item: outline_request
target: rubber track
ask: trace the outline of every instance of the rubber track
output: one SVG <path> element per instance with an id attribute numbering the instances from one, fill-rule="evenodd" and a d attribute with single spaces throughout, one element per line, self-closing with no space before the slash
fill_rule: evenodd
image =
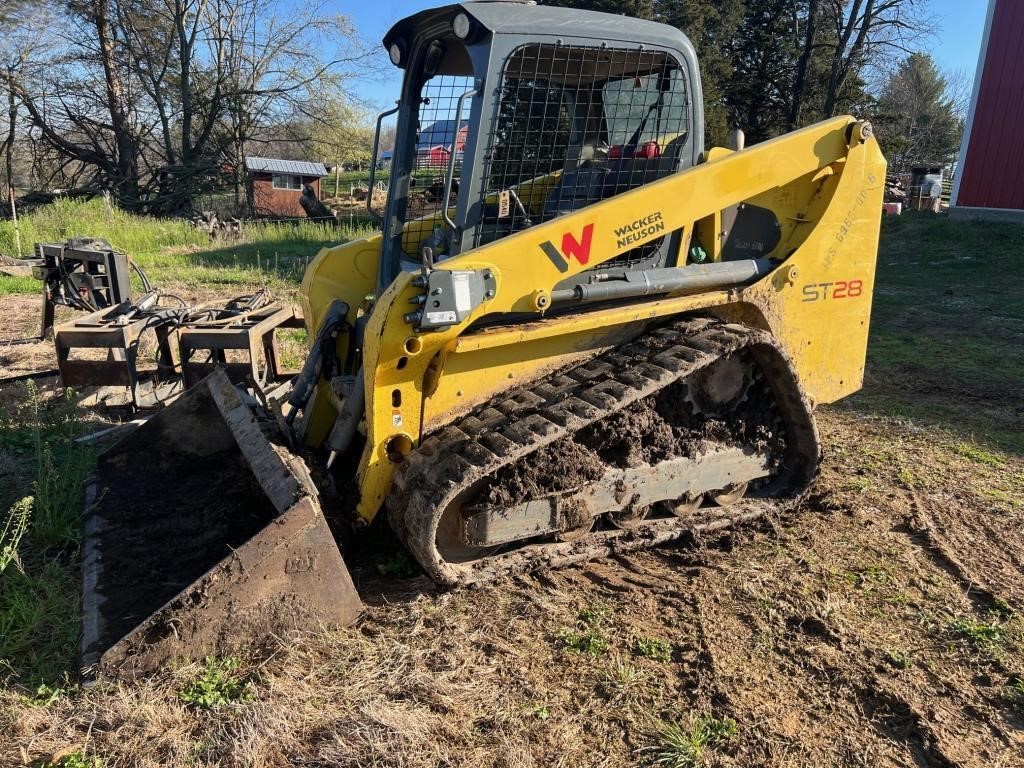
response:
<path id="1" fill-rule="evenodd" d="M 483 583 L 504 575 L 565 565 L 652 546 L 692 533 L 721 529 L 794 505 L 816 474 L 821 449 L 811 410 L 788 356 L 769 333 L 702 317 L 683 320 L 649 331 L 636 340 L 484 406 L 425 439 L 400 466 L 387 501 L 389 520 L 401 539 L 434 581 L 447 585 Z M 655 520 L 628 530 L 597 530 L 578 542 L 538 542 L 464 564 L 444 562 L 434 545 L 436 526 L 443 510 L 461 493 L 506 466 L 661 389 L 740 349 L 749 350 L 765 372 L 786 427 L 787 449 L 779 476 L 765 492 L 786 498 L 746 499 L 727 508 L 706 508 L 707 519 L 697 524 L 675 518 Z"/>

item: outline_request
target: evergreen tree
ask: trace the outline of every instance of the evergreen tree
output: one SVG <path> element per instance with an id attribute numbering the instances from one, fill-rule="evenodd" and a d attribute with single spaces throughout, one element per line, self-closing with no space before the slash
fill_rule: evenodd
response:
<path id="1" fill-rule="evenodd" d="M 704 96 L 705 146 L 724 146 L 731 126 L 736 124 L 737 117 L 728 94 L 733 72 L 732 49 L 735 36 L 744 16 L 744 0 L 655 0 L 653 20 L 671 25 L 682 31 L 694 45 L 700 67 Z"/>
<path id="2" fill-rule="evenodd" d="M 745 15 L 737 31 L 732 48 L 732 73 L 727 85 L 728 89 L 726 100 L 737 123 L 745 132 L 749 143 L 757 143 L 781 133 L 788 123 L 792 104 L 798 60 L 800 55 L 792 0 L 748 0 Z"/>
<path id="3" fill-rule="evenodd" d="M 944 165 L 951 162 L 959 148 L 964 124 L 957 115 L 952 100 L 947 96 L 948 84 L 929 54 L 915 53 L 907 57 L 889 77 L 878 100 L 877 112 L 873 119 L 882 146 L 893 170 L 904 171 L 915 165 Z"/>
<path id="4" fill-rule="evenodd" d="M 691 41 L 696 49 L 704 94 L 705 142 L 708 146 L 724 144 L 731 123 L 727 89 L 732 73 L 731 46 L 736 30 L 743 18 L 743 0 L 566 0 L 545 0 L 546 4 L 625 15 L 665 23 L 680 29 Z"/>
<path id="5" fill-rule="evenodd" d="M 658 21 L 679 28 L 695 45 L 703 83 L 706 146 L 723 145 L 732 125 L 744 129 L 749 143 L 755 143 L 839 113 L 865 114 L 871 105 L 862 70 L 911 36 L 926 32 L 927 20 L 920 14 L 911 14 L 924 0 L 620 0 L 545 0 L 548 4 L 621 14 Z"/>

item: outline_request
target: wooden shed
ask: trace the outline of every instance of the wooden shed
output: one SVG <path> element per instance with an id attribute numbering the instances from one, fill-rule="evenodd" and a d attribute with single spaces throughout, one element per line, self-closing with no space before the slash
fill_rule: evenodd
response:
<path id="1" fill-rule="evenodd" d="M 329 173 L 324 163 L 255 157 L 246 157 L 247 183 L 249 197 L 255 214 L 279 217 L 302 217 L 306 215 L 299 201 L 305 186 L 311 187 L 317 199 L 320 199 L 320 179 Z"/>
<path id="2" fill-rule="evenodd" d="M 957 217 L 1006 219 L 1024 222 L 1024 122 L 1021 117 L 1024 100 L 1024 58 L 1021 54 L 1021 41 L 1024 37 L 1024 3 L 1019 0 L 990 0 L 969 113 L 951 197 L 951 215 Z"/>

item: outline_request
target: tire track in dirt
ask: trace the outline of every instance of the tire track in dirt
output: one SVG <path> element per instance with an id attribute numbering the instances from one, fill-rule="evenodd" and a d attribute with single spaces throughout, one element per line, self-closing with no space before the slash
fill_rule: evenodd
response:
<path id="1" fill-rule="evenodd" d="M 718 551 L 714 567 L 690 567 L 684 572 L 679 569 L 677 553 L 654 552 L 588 564 L 588 578 L 620 588 L 629 578 L 622 571 L 637 575 L 636 595 L 655 594 L 661 610 L 652 620 L 668 627 L 674 620 L 689 619 L 692 623 L 694 645 L 682 653 L 677 677 L 695 696 L 695 701 L 721 717 L 731 717 L 739 723 L 743 737 L 734 757 L 740 765 L 805 765 L 839 764 L 846 756 L 865 751 L 879 757 L 892 750 L 880 735 L 857 744 L 848 734 L 871 731 L 869 724 L 853 705 L 837 700 L 829 701 L 824 719 L 807 703 L 830 699 L 830 682 L 807 675 L 803 658 L 771 658 L 767 664 L 753 663 L 757 632 L 769 630 L 732 593 L 735 568 L 728 555 Z M 691 588 L 685 593 L 672 586 L 685 579 Z M 806 729 L 810 725 L 820 732 L 806 740 Z M 664 612 L 665 603 L 671 603 L 675 611 Z"/>
<path id="2" fill-rule="evenodd" d="M 772 764 L 815 765 L 839 765 L 856 754 L 869 754 L 871 764 L 900 764 L 904 762 L 882 735 L 876 734 L 851 698 L 836 690 L 846 655 L 835 646 L 835 631 L 822 632 L 821 623 L 768 605 L 765 597 L 759 609 L 756 598 L 743 594 L 743 572 L 710 575 L 709 593 L 730 596 L 729 600 L 704 600 L 704 634 L 712 657 L 716 659 L 716 678 L 727 693 L 737 721 L 757 724 L 746 744 L 750 765 Z M 772 580 L 768 583 L 775 596 L 786 584 Z"/>
<path id="3" fill-rule="evenodd" d="M 884 670 L 884 652 L 847 622 L 836 623 L 819 615 L 802 593 L 810 589 L 798 573 L 767 570 L 751 552 L 782 545 L 814 552 L 828 552 L 828 539 L 853 540 L 864 535 L 842 514 L 843 504 L 828 503 L 829 512 L 804 511 L 823 520 L 818 525 L 801 525 L 801 541 L 773 542 L 773 536 L 752 534 L 753 541 L 730 550 L 708 548 L 696 553 L 670 547 L 593 562 L 577 569 L 536 575 L 560 599 L 604 599 L 631 606 L 622 620 L 627 633 L 659 635 L 688 625 L 693 643 L 677 643 L 672 690 L 681 702 L 735 719 L 741 726 L 741 741 L 733 756 L 737 765 L 830 764 L 949 766 L 990 765 L 1023 746 L 1002 721 L 991 701 L 977 695 L 973 686 L 914 667 L 891 679 Z M 749 569 L 768 587 L 781 609 L 766 617 L 740 587 Z M 918 551 L 920 545 L 904 538 L 904 545 Z M 886 532 L 885 520 L 878 520 L 879 536 Z M 984 763 L 971 756 L 986 756 Z"/>
<path id="4" fill-rule="evenodd" d="M 860 624 L 815 613 L 813 605 L 788 612 L 781 622 L 790 632 L 784 633 L 777 647 L 800 669 L 811 672 L 821 685 L 847 687 L 853 692 L 866 720 L 886 738 L 903 744 L 914 761 L 921 765 L 967 765 L 1024 764 L 1024 742 L 1020 729 L 1006 722 L 1006 704 L 966 673 L 934 674 L 926 663 L 915 663 L 910 670 L 890 679 L 882 672 L 885 649 L 876 645 L 870 633 L 862 634 Z M 829 522 L 817 530 L 806 523 L 800 526 L 801 542 L 785 536 L 778 546 L 790 551 L 804 550 L 816 557 L 829 559 L 830 544 L 845 541 L 871 542 L 846 505 L 829 503 L 830 512 L 820 516 Z M 784 598 L 776 602 L 791 608 L 800 606 L 803 593 L 815 593 L 797 578 L 782 580 Z M 873 514 L 866 522 L 879 531 L 879 551 L 893 552 L 890 537 L 885 535 L 885 513 L 899 510 L 884 510 L 881 518 Z M 918 543 L 904 540 L 904 551 L 891 558 L 893 562 L 902 562 L 921 548 Z M 821 663 L 817 655 L 841 654 L 833 663 Z M 967 575 L 965 579 L 979 589 L 992 589 Z M 958 562 L 961 577 L 968 571 Z M 814 515 L 816 510 L 806 509 L 804 513 Z"/>
<path id="5" fill-rule="evenodd" d="M 957 500 L 947 496 L 941 506 L 910 488 L 909 493 L 910 514 L 907 521 L 910 532 L 924 539 L 925 546 L 921 547 L 935 563 L 961 584 L 966 594 L 981 612 L 1000 610 L 1001 606 L 1016 604 L 1019 609 L 1024 593 L 1024 571 L 1015 550 L 1023 545 L 1020 527 L 998 530 L 975 510 L 973 514 L 964 510 Z M 977 564 L 988 574 L 987 578 L 982 578 L 974 562 L 980 557 L 984 560 Z"/>
<path id="6" fill-rule="evenodd" d="M 823 678 L 833 680 L 837 674 L 854 689 L 866 713 L 891 736 L 907 744 L 919 765 L 1024 765 L 1024 735 L 1019 728 L 1006 723 L 1006 702 L 989 692 L 966 663 L 961 670 L 957 665 L 933 667 L 929 662 L 915 662 L 896 674 L 886 674 L 885 649 L 877 646 L 869 634 L 861 634 L 856 625 L 846 623 L 829 628 L 828 635 L 840 637 L 849 663 L 831 668 Z M 1000 605 L 992 586 L 974 576 L 941 538 L 924 511 L 926 502 L 911 490 L 914 526 L 909 533 L 905 524 L 895 523 L 890 530 L 901 533 L 911 555 L 923 553 L 925 567 L 941 569 L 963 588 L 957 597 L 981 614 Z M 899 505 L 890 511 L 894 522 L 900 519 Z M 1007 672 L 1000 660 L 991 659 L 988 663 Z M 996 541 L 980 541 L 981 547 L 996 548 Z M 821 552 L 825 542 L 817 541 L 812 547 Z M 835 529 L 834 536 L 841 539 L 845 532 Z M 936 645 L 941 645 L 944 639 L 938 636 Z M 802 649 L 791 648 L 790 652 L 799 653 Z"/>

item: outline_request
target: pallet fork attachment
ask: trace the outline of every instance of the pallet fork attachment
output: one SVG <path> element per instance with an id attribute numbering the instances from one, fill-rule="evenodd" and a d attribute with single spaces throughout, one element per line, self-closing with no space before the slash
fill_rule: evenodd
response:
<path id="1" fill-rule="evenodd" d="M 363 607 L 323 514 L 305 464 L 268 438 L 223 371 L 218 370 L 101 456 L 90 488 L 83 541 L 83 667 L 122 677 L 149 671 L 180 658 L 196 659 L 295 631 L 352 624 Z"/>

